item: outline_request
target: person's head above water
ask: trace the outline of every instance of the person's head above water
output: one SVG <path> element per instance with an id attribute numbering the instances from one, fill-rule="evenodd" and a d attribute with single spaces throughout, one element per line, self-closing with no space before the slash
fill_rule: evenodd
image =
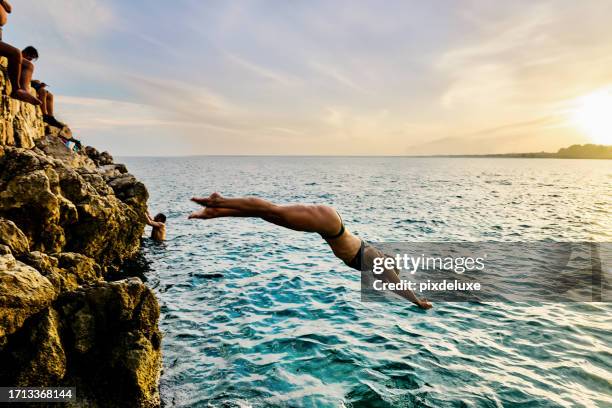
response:
<path id="1" fill-rule="evenodd" d="M 29 60 L 34 60 L 38 59 L 39 55 L 37 49 L 32 46 L 28 46 L 22 50 L 22 53 L 23 57 Z"/>
<path id="2" fill-rule="evenodd" d="M 156 214 L 153 220 L 157 222 L 165 223 L 166 221 L 166 216 L 162 213 Z"/>

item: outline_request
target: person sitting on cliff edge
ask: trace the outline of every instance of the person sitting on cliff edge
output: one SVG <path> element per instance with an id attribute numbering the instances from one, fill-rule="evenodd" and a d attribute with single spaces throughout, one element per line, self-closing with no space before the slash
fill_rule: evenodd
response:
<path id="1" fill-rule="evenodd" d="M 37 92 L 38 99 L 42 102 L 41 108 L 43 116 L 43 121 L 50 126 L 56 127 L 61 129 L 65 127 L 66 125 L 55 118 L 54 113 L 54 96 L 51 92 L 47 90 L 47 84 L 38 80 L 32 80 L 31 85 Z"/>
<path id="2" fill-rule="evenodd" d="M 21 51 L 15 47 L 2 41 L 2 30 L 8 19 L 8 14 L 12 12 L 12 7 L 6 0 L 0 0 L 0 56 L 6 57 L 8 61 L 7 71 L 12 91 L 10 96 L 15 99 L 35 105 L 40 105 L 41 101 L 37 98 L 28 92 L 31 76 L 25 83 L 22 77 L 22 73 L 25 64 L 26 74 L 29 68 L 33 73 L 33 64 L 28 60 L 24 65 L 24 59 Z M 29 86 L 23 86 L 27 84 Z"/>
<path id="3" fill-rule="evenodd" d="M 35 67 L 32 61 L 36 61 L 39 57 L 37 49 L 32 46 L 26 46 L 21 52 L 22 56 L 21 77 L 20 79 L 21 83 L 21 89 L 25 90 L 30 96 L 30 90 L 32 78 L 34 71 Z M 42 102 L 37 97 L 36 99 L 42 104 Z"/>
<path id="4" fill-rule="evenodd" d="M 161 242 L 165 240 L 166 236 L 166 226 L 165 224 L 166 220 L 166 216 L 162 213 L 157 214 L 155 217 L 151 217 L 151 216 L 147 211 L 146 216 L 147 224 L 152 227 L 151 238 L 155 241 Z"/>
<path id="5" fill-rule="evenodd" d="M 359 270 L 371 268 L 375 258 L 388 258 L 383 252 L 354 235 L 348 230 L 338 212 L 329 206 L 321 205 L 278 205 L 256 197 L 228 198 L 222 196 L 218 193 L 214 193 L 208 197 L 192 198 L 192 201 L 204 207 L 189 215 L 189 219 L 202 219 L 206 220 L 224 217 L 251 217 L 260 219 L 291 230 L 314 233 L 318 233 L 321 237 L 330 247 L 335 256 L 341 260 L 348 266 L 354 269 Z M 396 294 L 412 302 L 422 309 L 428 309 L 433 306 L 425 299 L 419 299 L 411 290 L 392 290 Z M 398 270 L 386 268 L 380 277 L 384 282 L 395 283 L 400 283 Z"/>

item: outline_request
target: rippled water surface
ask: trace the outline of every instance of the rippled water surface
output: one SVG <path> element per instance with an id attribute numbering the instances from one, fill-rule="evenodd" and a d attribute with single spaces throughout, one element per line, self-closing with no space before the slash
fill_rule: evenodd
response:
<path id="1" fill-rule="evenodd" d="M 194 208 L 188 198 L 217 191 L 229 196 L 256 195 L 282 203 L 299 202 L 324 203 L 336 206 L 350 229 L 370 241 L 460 241 L 611 240 L 612 161 L 520 159 L 194 157 L 190 158 L 127 158 L 122 161 L 149 187 L 151 212 L 163 211 L 168 217 L 168 240 L 164 245 L 144 244 L 149 259 L 153 261 L 148 283 L 155 288 L 162 307 L 164 367 L 161 388 L 166 406 L 411 407 L 612 406 L 612 305 L 599 303 L 545 304 L 506 303 L 502 304 L 441 303 L 425 313 L 404 302 L 381 304 L 360 302 L 359 275 L 339 262 L 317 235 L 296 233 L 255 220 L 235 219 L 190 222 L 185 218 Z"/>

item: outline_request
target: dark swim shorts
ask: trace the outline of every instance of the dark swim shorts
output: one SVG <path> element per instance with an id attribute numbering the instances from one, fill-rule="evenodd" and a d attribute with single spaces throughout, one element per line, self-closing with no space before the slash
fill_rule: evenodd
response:
<path id="1" fill-rule="evenodd" d="M 361 246 L 354 258 L 346 264 L 352 268 L 361 271 L 367 268 L 367 270 L 371 270 L 373 267 L 375 258 L 386 258 L 389 256 L 384 253 L 378 249 L 369 244 L 363 240 L 361 240 Z"/>

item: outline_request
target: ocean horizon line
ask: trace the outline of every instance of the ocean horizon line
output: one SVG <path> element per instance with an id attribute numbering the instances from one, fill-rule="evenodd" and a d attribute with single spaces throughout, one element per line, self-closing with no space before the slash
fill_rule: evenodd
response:
<path id="1" fill-rule="evenodd" d="M 420 159 L 431 158 L 471 158 L 494 159 L 533 159 L 554 160 L 563 159 L 586 160 L 594 160 L 589 158 L 536 157 L 518 156 L 531 153 L 493 153 L 491 154 L 477 154 L 439 155 L 333 155 L 301 154 L 207 154 L 185 155 L 137 155 L 129 154 L 125 155 L 121 154 L 115 156 L 118 158 L 177 158 L 222 157 L 259 157 L 282 158 L 286 157 L 311 158 L 404 158 L 416 158 Z"/>

